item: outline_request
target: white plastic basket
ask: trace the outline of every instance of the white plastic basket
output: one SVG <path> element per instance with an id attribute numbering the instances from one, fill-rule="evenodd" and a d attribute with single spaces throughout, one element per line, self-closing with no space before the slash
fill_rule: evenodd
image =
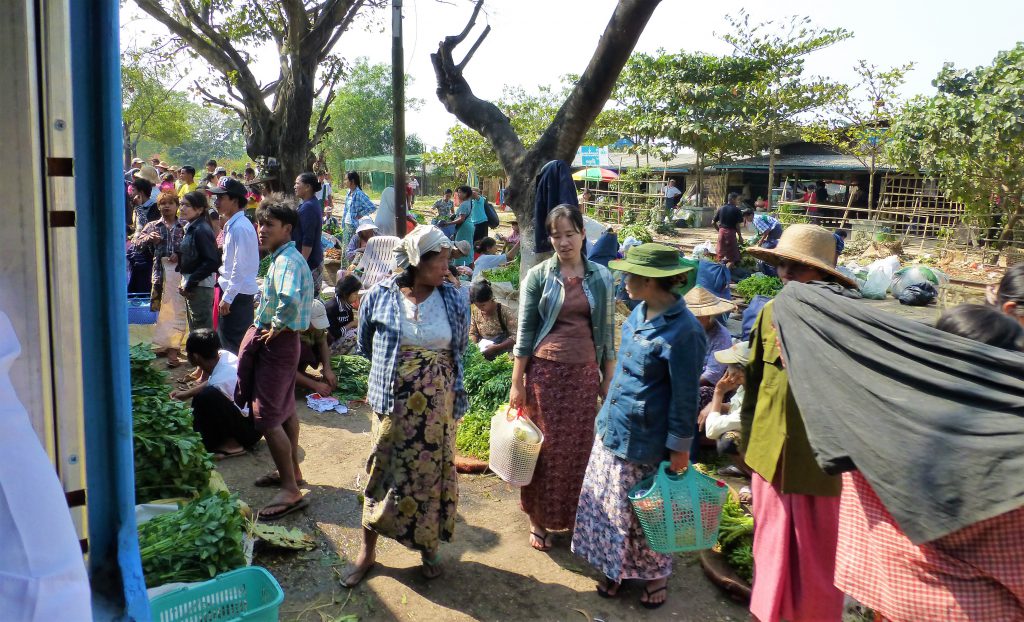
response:
<path id="1" fill-rule="evenodd" d="M 502 408 L 491 418 L 489 468 L 504 481 L 515 486 L 525 486 L 531 482 L 544 437 L 541 431 L 533 422 L 510 409 Z M 517 425 L 523 425 L 532 430 L 540 440 L 536 442 L 521 438 L 515 433 Z"/>

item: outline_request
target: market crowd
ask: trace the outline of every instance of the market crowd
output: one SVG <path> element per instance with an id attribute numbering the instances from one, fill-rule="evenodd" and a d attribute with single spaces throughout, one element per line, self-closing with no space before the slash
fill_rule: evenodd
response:
<path id="1" fill-rule="evenodd" d="M 488 357 L 509 356 L 514 360 L 509 404 L 541 429 L 544 439 L 531 483 L 521 488 L 521 508 L 530 522 L 524 541 L 541 553 L 556 547 L 565 532 L 571 550 L 601 573 L 597 593 L 615 599 L 624 581 L 642 582 L 641 605 L 652 610 L 666 603 L 674 556 L 651 550 L 627 494 L 666 462 L 676 473 L 688 469 L 699 451 L 718 452 L 748 484 L 739 495 L 755 516 L 752 615 L 760 622 L 841 620 L 848 594 L 886 620 L 1024 620 L 1024 562 L 1014 544 L 1024 538 L 1022 415 L 1024 411 L 1024 265 L 1009 269 L 988 304 L 948 308 L 933 327 L 873 312 L 859 299 L 857 280 L 836 266 L 844 239 L 816 224 L 783 225 L 764 210 L 742 210 L 732 194 L 714 216 L 718 233 L 714 258 L 692 262 L 671 246 L 627 240 L 620 246 L 613 231 L 589 240 L 574 188 L 549 164 L 538 183 L 535 230 L 540 261 L 521 278 L 517 313 L 500 304 L 483 271 L 515 260 L 520 234 L 490 237 L 495 207 L 473 187 L 461 186 L 434 203 L 434 224 L 418 223 L 402 238 L 394 237 L 394 190 L 374 205 L 352 171 L 338 211 L 327 177 L 306 172 L 294 179 L 294 198 L 262 193 L 253 170 L 233 175 L 211 162 L 201 183 L 188 165 L 175 171 L 157 160 L 127 172 L 129 289 L 149 294 L 157 319 L 153 345 L 175 367 L 182 352 L 194 370 L 193 385 L 172 394 L 192 401 L 196 425 L 209 449 L 222 459 L 241 455 L 265 437 L 277 469 L 256 481 L 279 491 L 259 516 L 273 521 L 311 503 L 302 493 L 295 387 L 328 393 L 337 385 L 329 355 L 352 349 L 371 361 L 367 402 L 374 413 L 366 470 L 360 554 L 341 582 L 354 587 L 373 569 L 380 535 L 420 552 L 424 577 L 443 574 L 441 544 L 454 538 L 459 495 L 454 452 L 455 429 L 469 406 L 463 380 L 463 356 L 472 341 Z M 776 299 L 746 310 L 740 330 L 731 322 L 730 272 L 740 269 L 743 229 L 756 231 L 745 251 L 786 285 Z M 372 276 L 362 260 L 387 239 L 394 271 Z M 336 246 L 342 265 L 324 304 L 325 250 Z M 621 327 L 616 326 L 616 307 L 632 309 Z M 678 189 L 666 197 L 667 212 L 679 199 Z"/>

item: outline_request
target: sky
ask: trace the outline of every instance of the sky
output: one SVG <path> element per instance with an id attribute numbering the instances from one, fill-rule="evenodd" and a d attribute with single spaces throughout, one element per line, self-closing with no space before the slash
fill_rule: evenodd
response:
<path id="1" fill-rule="evenodd" d="M 1020 0 L 974 0 L 968 3 L 945 0 L 864 0 L 841 2 L 834 0 L 779 0 L 768 2 L 662 0 L 637 45 L 635 51 L 698 51 L 715 54 L 728 54 L 732 48 L 718 38 L 727 26 L 723 16 L 745 9 L 755 22 L 794 15 L 809 16 L 815 26 L 844 28 L 854 33 L 853 38 L 807 57 L 806 72 L 846 82 L 854 82 L 853 66 L 860 58 L 882 67 L 915 62 L 904 88 L 905 96 L 935 92 L 930 83 L 946 61 L 967 68 L 990 63 L 998 51 L 1008 49 L 1023 39 L 1024 3 Z M 583 72 L 616 4 L 616 0 L 488 0 L 473 35 L 455 51 L 458 60 L 486 23 L 492 30 L 463 73 L 476 95 L 489 100 L 499 98 L 505 85 L 535 86 L 558 83 L 562 74 Z M 436 98 L 434 76 L 429 57 L 443 37 L 460 32 L 473 9 L 470 0 L 404 0 L 405 70 L 414 79 L 406 94 L 423 100 L 422 109 L 406 113 L 407 132 L 418 134 L 430 148 L 442 146 L 448 128 L 457 123 Z M 348 58 L 367 56 L 371 62 L 391 63 L 390 8 L 367 20 L 358 21 L 341 38 L 335 51 Z M 129 0 L 122 10 L 122 44 L 157 31 L 160 25 L 145 16 Z M 259 54 L 254 65 L 257 76 L 268 82 L 276 76 L 275 51 Z"/>

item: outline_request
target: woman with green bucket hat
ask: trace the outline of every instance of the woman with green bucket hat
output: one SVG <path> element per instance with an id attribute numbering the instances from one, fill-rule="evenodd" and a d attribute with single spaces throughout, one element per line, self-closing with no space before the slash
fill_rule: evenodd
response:
<path id="1" fill-rule="evenodd" d="M 615 373 L 595 425 L 596 434 L 580 497 L 572 544 L 573 550 L 606 576 L 596 588 L 601 597 L 615 597 L 624 579 L 645 581 L 640 603 L 647 609 L 659 608 L 667 598 L 666 584 L 672 568 L 672 556 L 651 551 L 627 494 L 642 479 L 654 473 L 662 461 L 669 460 L 674 471 L 684 471 L 689 463 L 689 450 L 695 427 L 699 379 L 704 361 L 705 333 L 680 296 L 674 291 L 692 267 L 680 265 L 678 250 L 662 244 L 650 243 L 630 248 L 625 259 L 611 261 L 608 268 L 626 273 L 626 289 L 631 299 L 640 302 L 622 327 L 622 338 Z"/>

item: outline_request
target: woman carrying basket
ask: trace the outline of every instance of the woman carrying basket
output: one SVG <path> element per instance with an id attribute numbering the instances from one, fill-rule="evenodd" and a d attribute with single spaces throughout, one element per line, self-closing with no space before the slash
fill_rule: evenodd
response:
<path id="1" fill-rule="evenodd" d="M 611 276 L 607 269 L 586 259 L 582 254 L 584 225 L 581 213 L 574 207 L 560 204 L 548 214 L 545 225 L 556 254 L 530 270 L 522 284 L 510 402 L 541 429 L 544 439 L 531 482 L 521 490 L 521 508 L 529 515 L 532 547 L 546 553 L 552 546 L 552 531 L 572 529 L 575 519 L 576 507 L 593 438 L 593 424 L 599 397 L 606 395 L 615 365 L 613 287 Z"/>
<path id="2" fill-rule="evenodd" d="M 452 243 L 437 226 L 420 225 L 407 235 L 395 250 L 397 266 L 404 272 L 381 281 L 367 292 L 360 305 L 358 344 L 360 353 L 371 358 L 368 402 L 374 411 L 371 452 L 368 460 L 362 517 L 363 539 L 358 559 L 341 582 L 348 588 L 357 585 L 375 563 L 377 537 L 383 535 L 421 553 L 423 576 L 429 580 L 441 575 L 439 542 L 451 540 L 455 525 L 458 490 L 454 462 L 456 421 L 468 410 L 468 400 L 463 384 L 462 358 L 468 342 L 469 308 L 465 296 L 445 280 Z"/>
<path id="3" fill-rule="evenodd" d="M 705 338 L 703 329 L 674 290 L 689 267 L 681 266 L 677 251 L 665 245 L 649 243 L 629 249 L 626 259 L 609 262 L 609 268 L 626 272 L 625 287 L 631 299 L 640 302 L 624 324 L 618 362 L 613 381 L 596 421 L 596 432 L 577 511 L 572 550 L 604 574 L 606 578 L 596 587 L 600 596 L 615 597 L 623 580 L 635 579 L 647 582 L 640 603 L 651 610 L 662 606 L 667 598 L 666 585 L 672 569 L 672 555 L 652 552 L 628 498 L 629 491 L 643 479 L 653 474 L 665 459 L 676 472 L 686 470 L 697 413 L 698 384 L 704 360 Z"/>

